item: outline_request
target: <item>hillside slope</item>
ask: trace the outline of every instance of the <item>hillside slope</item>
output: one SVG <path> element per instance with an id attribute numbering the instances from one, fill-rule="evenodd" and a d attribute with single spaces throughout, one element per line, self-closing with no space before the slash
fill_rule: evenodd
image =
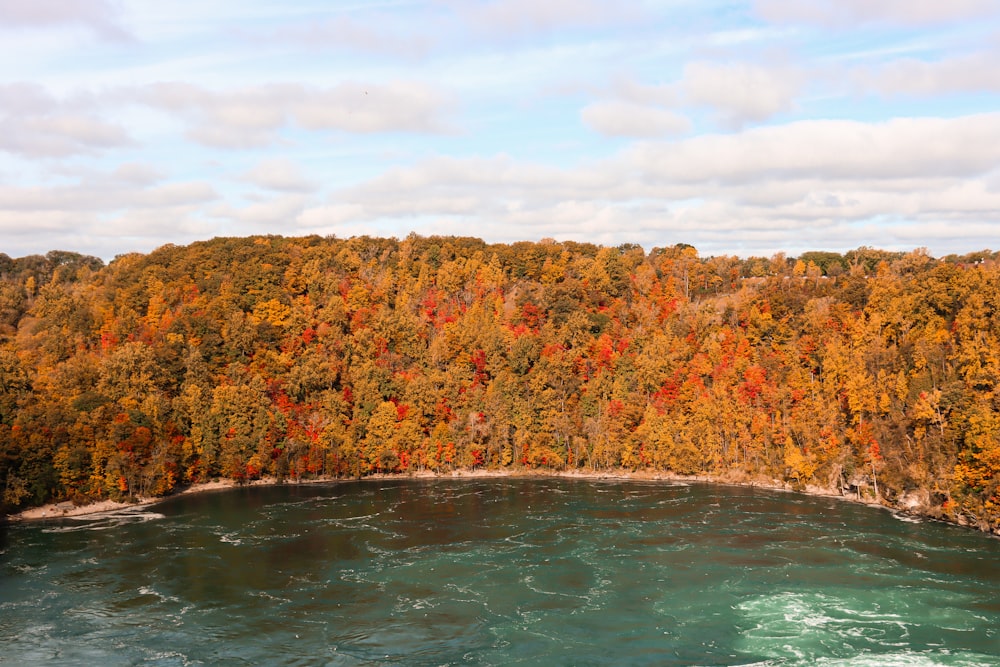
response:
<path id="1" fill-rule="evenodd" d="M 985 529 L 1000 529 L 1000 264 L 990 252 L 941 259 L 861 248 L 846 254 L 808 253 L 798 258 L 703 258 L 686 245 L 652 249 L 551 242 L 492 245 L 470 238 L 411 237 L 402 240 L 262 237 L 215 240 L 120 257 L 109 264 L 66 251 L 15 260 L 0 254 L 0 487 L 6 512 L 53 500 L 87 500 L 168 494 L 179 485 L 222 477 L 239 481 L 464 468 L 642 470 L 766 479 L 843 489 Z"/>

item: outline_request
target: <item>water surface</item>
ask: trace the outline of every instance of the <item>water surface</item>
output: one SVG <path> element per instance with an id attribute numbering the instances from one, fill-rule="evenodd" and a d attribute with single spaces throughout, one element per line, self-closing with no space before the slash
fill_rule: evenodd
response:
<path id="1" fill-rule="evenodd" d="M 23 665 L 774 665 L 1000 665 L 1000 540 L 934 522 L 914 523 L 885 511 L 826 499 L 733 487 L 613 481 L 508 479 L 362 481 L 320 486 L 256 488 L 180 497 L 144 510 L 8 527 L 0 556 L 0 663 Z"/>

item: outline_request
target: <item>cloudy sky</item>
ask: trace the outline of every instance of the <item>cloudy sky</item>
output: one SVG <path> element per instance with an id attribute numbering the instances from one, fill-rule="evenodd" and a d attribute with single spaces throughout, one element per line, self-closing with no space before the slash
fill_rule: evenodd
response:
<path id="1" fill-rule="evenodd" d="M 551 238 L 653 247 L 690 242 L 703 254 L 769 255 L 778 251 L 927 248 L 934 256 L 1000 247 L 1000 1 L 983 0 L 231 0 L 0 0 L 0 251 L 14 257 L 60 248 L 104 257 L 225 235 L 469 235 L 502 242 Z"/>

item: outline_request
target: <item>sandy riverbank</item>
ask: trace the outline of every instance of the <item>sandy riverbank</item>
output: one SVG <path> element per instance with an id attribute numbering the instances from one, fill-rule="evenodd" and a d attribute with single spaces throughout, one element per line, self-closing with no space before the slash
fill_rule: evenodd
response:
<path id="1" fill-rule="evenodd" d="M 110 500 L 103 500 L 81 505 L 76 505 L 71 502 L 52 503 L 27 509 L 7 517 L 8 521 L 17 522 L 81 516 L 141 507 L 155 504 L 178 495 L 222 490 L 236 487 L 237 483 L 231 480 L 214 480 L 209 482 L 195 484 L 187 487 L 182 487 L 169 496 L 145 498 L 140 497 L 131 502 L 121 502 Z M 256 480 L 252 485 L 272 485 L 278 482 L 274 480 Z"/>
<path id="2" fill-rule="evenodd" d="M 681 475 L 665 472 L 615 470 L 603 471 L 572 470 L 564 471 L 500 470 L 476 469 L 439 473 L 427 470 L 401 474 L 378 474 L 365 477 L 361 480 L 409 479 L 490 478 L 525 477 L 552 477 L 599 480 L 603 479 L 678 482 L 699 482 L 763 488 L 782 491 L 791 490 L 788 486 L 777 480 L 756 479 L 752 480 L 720 476 L 698 475 Z M 70 502 L 53 503 L 25 510 L 7 517 L 7 521 L 16 522 L 44 520 L 82 516 L 152 505 L 179 495 L 225 490 L 239 486 L 235 481 L 219 479 L 195 484 L 179 489 L 169 496 L 137 499 L 133 502 L 120 502 L 105 500 L 78 506 Z M 296 481 L 265 478 L 249 482 L 243 486 L 271 486 L 281 484 L 315 484 L 334 483 L 345 480 L 341 478 L 322 477 Z M 848 499 L 832 490 L 810 487 L 803 491 L 812 495 L 820 495 Z"/>

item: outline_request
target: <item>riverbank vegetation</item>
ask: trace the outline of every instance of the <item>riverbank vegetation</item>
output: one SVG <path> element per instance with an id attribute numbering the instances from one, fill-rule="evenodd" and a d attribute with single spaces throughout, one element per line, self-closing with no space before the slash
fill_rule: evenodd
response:
<path id="1" fill-rule="evenodd" d="M 565 242 L 488 244 L 476 239 L 409 236 L 405 240 L 261 237 L 214 240 L 103 261 L 66 251 L 15 259 L 0 254 L 0 489 L 5 512 L 52 501 L 78 502 L 169 494 L 180 486 L 222 478 L 243 482 L 265 477 L 291 479 L 450 470 L 629 470 L 753 478 L 845 490 L 985 529 L 1000 529 L 1000 253 L 933 258 L 922 251 L 892 253 L 873 249 L 764 258 L 703 257 L 686 244 L 649 250 Z"/>

